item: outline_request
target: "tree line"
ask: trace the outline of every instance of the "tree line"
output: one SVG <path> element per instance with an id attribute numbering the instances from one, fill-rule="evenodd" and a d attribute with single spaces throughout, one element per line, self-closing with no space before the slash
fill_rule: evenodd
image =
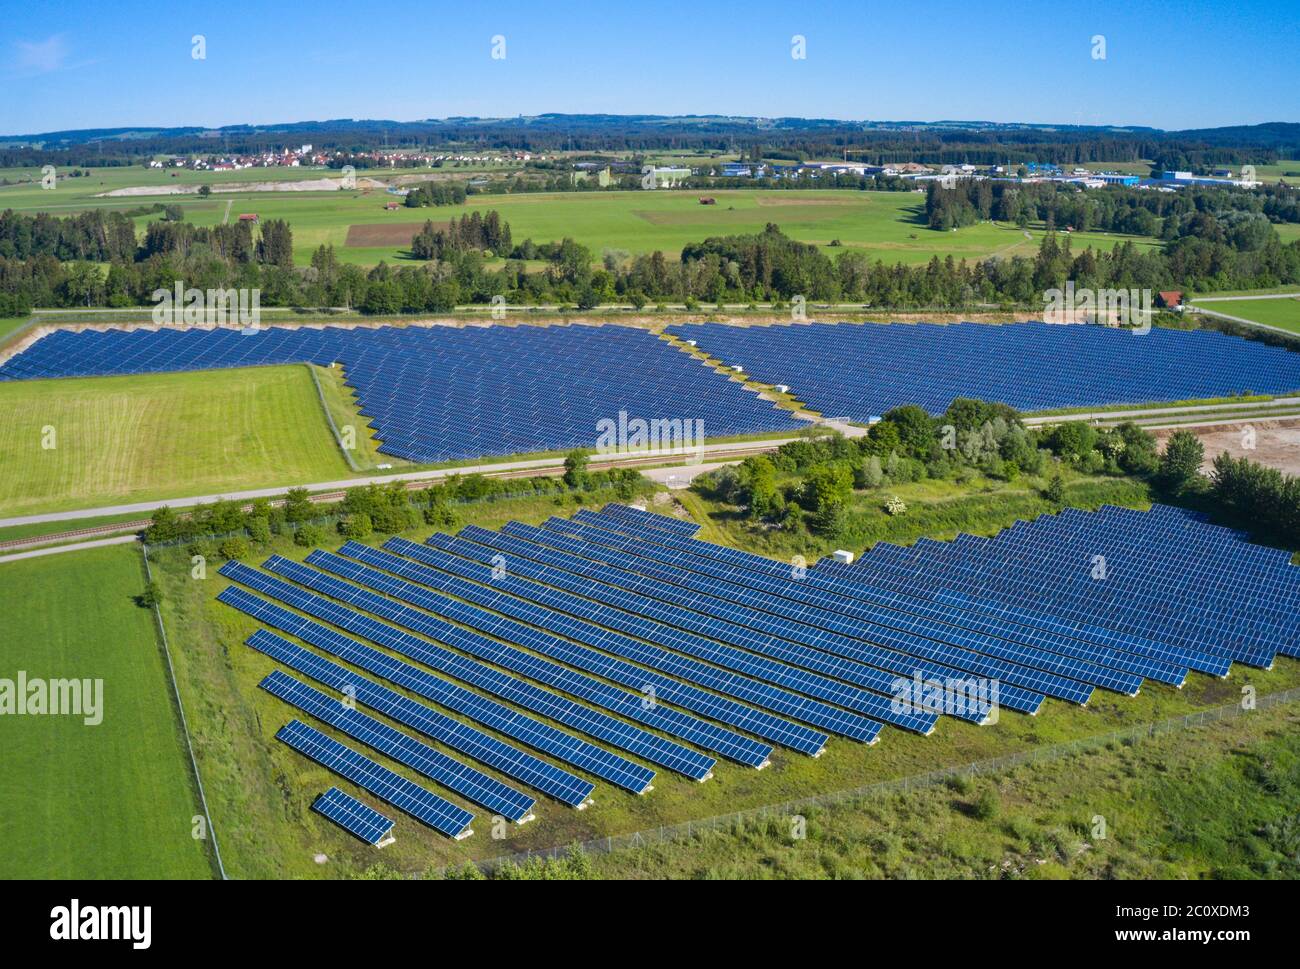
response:
<path id="1" fill-rule="evenodd" d="M 970 261 L 935 257 L 923 265 L 888 264 L 847 246 L 834 260 L 818 247 L 792 240 L 771 223 L 758 233 L 713 237 L 685 246 L 675 261 L 661 252 L 636 255 L 608 251 L 601 258 L 576 240 L 512 245 L 509 225 L 493 212 L 468 214 L 444 230 L 426 224 L 412 253 L 421 264 L 396 267 L 383 262 L 369 270 L 341 263 L 331 246 L 319 246 L 307 266 L 293 266 L 292 229 L 278 219 L 263 223 L 256 241 L 247 223 L 206 228 L 164 221 L 150 222 L 142 244 L 115 212 L 59 218 L 0 215 L 0 316 L 23 316 L 33 307 L 148 306 L 156 289 L 171 289 L 177 279 L 197 288 L 260 288 L 262 306 L 342 306 L 377 315 L 446 311 L 461 304 L 486 304 L 499 295 L 510 305 L 556 304 L 587 309 L 607 303 L 650 304 L 673 302 L 697 308 L 703 303 L 786 303 L 795 297 L 894 308 L 1043 307 L 1043 293 L 1073 280 L 1078 288 L 1223 291 L 1300 284 L 1300 239 L 1283 245 L 1273 230 L 1257 238 L 1230 217 L 1207 211 L 1190 216 L 1187 232 L 1155 249 L 1141 250 L 1128 240 L 1107 251 L 1073 249 L 1069 234 L 1047 233 L 1035 255 Z M 57 256 L 69 245 L 88 256 L 65 262 Z M 505 266 L 488 268 L 485 253 L 506 257 Z"/>

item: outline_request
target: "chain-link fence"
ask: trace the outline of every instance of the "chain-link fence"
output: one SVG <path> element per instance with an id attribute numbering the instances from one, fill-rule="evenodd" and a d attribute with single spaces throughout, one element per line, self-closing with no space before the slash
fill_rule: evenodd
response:
<path id="1" fill-rule="evenodd" d="M 597 854 L 667 842 L 687 840 L 699 833 L 742 829 L 749 823 L 799 815 L 811 809 L 845 805 L 932 787 L 955 779 L 1002 773 L 1016 767 L 1058 759 L 1117 743 L 1133 742 L 1220 721 L 1235 719 L 1253 712 L 1240 702 L 1174 718 L 989 759 L 880 782 L 853 789 L 773 804 L 713 817 L 588 841 L 502 856 L 475 863 L 487 873 L 509 864 L 519 865 L 535 859 L 562 859 L 575 852 Z M 1253 709 L 1263 709 L 1300 700 L 1300 687 L 1257 698 Z"/>

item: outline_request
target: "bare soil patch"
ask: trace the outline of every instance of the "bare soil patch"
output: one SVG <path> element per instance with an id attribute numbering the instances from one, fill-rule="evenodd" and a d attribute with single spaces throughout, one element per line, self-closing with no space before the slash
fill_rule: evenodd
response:
<path id="1" fill-rule="evenodd" d="M 1234 458 L 1245 457 L 1262 464 L 1276 468 L 1290 475 L 1300 475 L 1300 418 L 1245 420 L 1237 423 L 1185 428 L 1195 434 L 1204 444 L 1206 457 L 1204 468 L 1209 470 L 1215 457 L 1226 451 Z M 1178 428 L 1166 428 L 1151 431 L 1162 445 Z M 1248 430 L 1253 430 L 1253 449 L 1246 446 L 1251 440 Z"/>
<path id="2" fill-rule="evenodd" d="M 413 238 L 423 227 L 423 222 L 388 222 L 373 224 L 355 224 L 349 226 L 345 242 L 345 247 L 409 247 Z M 444 228 L 447 223 L 435 223 L 436 228 Z"/>

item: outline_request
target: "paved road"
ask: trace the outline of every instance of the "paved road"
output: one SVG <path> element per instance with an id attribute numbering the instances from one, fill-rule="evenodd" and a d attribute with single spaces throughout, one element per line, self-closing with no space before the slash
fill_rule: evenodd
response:
<path id="1" fill-rule="evenodd" d="M 1261 300 L 1287 298 L 1300 298 L 1300 293 L 1277 293 L 1275 294 L 1268 294 L 1241 296 L 1197 297 L 1189 301 L 1192 305 L 1206 302 L 1216 302 L 1250 300 Z"/>
<path id="2" fill-rule="evenodd" d="M 1189 304 L 1192 312 L 1215 317 L 1261 329 L 1294 337 L 1297 335 L 1296 331 L 1220 312 L 1216 310 L 1210 310 L 1195 304 Z"/>
<path id="3" fill-rule="evenodd" d="M 694 479 L 702 474 L 710 472 L 726 465 L 740 463 L 738 460 L 675 466 L 651 469 L 642 472 L 644 476 L 673 490 L 684 489 L 690 486 Z"/>
<path id="4" fill-rule="evenodd" d="M 1155 417 L 1202 412 L 1230 412 L 1236 410 L 1260 410 L 1300 405 L 1300 397 L 1273 398 L 1271 401 L 1158 407 L 1118 411 L 1101 411 L 1050 416 L 1032 416 L 1023 418 L 1023 422 L 1029 426 L 1078 420 L 1121 420 L 1131 418 Z"/>
<path id="5" fill-rule="evenodd" d="M 56 546 L 9 554 L 0 556 L 0 565 L 18 560 L 27 559 L 69 552 L 81 551 L 93 548 L 137 542 L 138 538 L 133 534 L 125 535 L 90 541 Z"/>

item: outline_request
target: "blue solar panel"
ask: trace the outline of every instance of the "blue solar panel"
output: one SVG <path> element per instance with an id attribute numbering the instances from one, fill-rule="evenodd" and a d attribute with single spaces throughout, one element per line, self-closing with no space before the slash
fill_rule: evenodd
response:
<path id="1" fill-rule="evenodd" d="M 416 731 L 566 804 L 580 809 L 586 805 L 594 788 L 592 783 L 551 765 L 528 753 L 506 744 L 475 728 L 461 723 L 389 688 L 376 683 L 264 629 L 259 629 L 246 640 L 247 645 L 330 688 L 355 697 L 358 702 Z M 256 598 L 232 587 L 230 591 L 252 606 Z"/>
<path id="2" fill-rule="evenodd" d="M 333 554 L 318 550 L 308 557 L 308 563 L 390 596 L 388 600 L 364 590 L 354 590 L 301 564 L 274 555 L 263 567 L 321 593 L 335 596 L 407 628 L 422 632 L 427 616 L 390 601 L 409 602 L 442 617 L 548 656 L 560 649 L 566 658 L 577 659 L 561 640 L 519 623 L 499 616 Z M 476 643 L 473 655 L 710 750 L 720 751 L 754 767 L 765 763 L 771 748 L 676 711 L 658 702 L 647 703 L 644 693 L 628 693 L 526 651 L 498 645 L 480 649 Z M 702 779 L 712 767 L 712 759 L 701 759 L 688 775 Z M 400 566 L 410 564 L 384 553 L 375 553 L 383 564 Z M 352 549 L 371 550 L 351 542 Z"/>
<path id="3" fill-rule="evenodd" d="M 384 623 L 235 562 L 229 562 L 221 568 L 222 574 L 349 632 L 362 635 L 368 639 L 515 704 L 701 781 L 709 775 L 714 759 L 508 675 Z M 424 635 L 437 635 L 442 642 L 459 645 L 470 643 L 492 652 L 503 649 L 502 645 L 445 622 L 416 614 L 412 621 L 421 623 Z M 370 594 L 353 586 L 339 594 L 360 598 Z M 347 585 L 323 576 L 338 585 Z"/>
<path id="4" fill-rule="evenodd" d="M 803 710 L 805 701 L 786 692 L 649 644 L 656 634 L 672 632 L 657 623 L 617 611 L 558 589 L 512 575 L 494 575 L 491 567 L 394 537 L 384 547 L 475 583 L 491 583 L 491 589 L 465 584 L 456 586 L 456 594 L 555 633 L 561 634 L 593 648 L 574 652 L 571 662 L 638 689 L 653 686 L 659 697 L 771 741 L 813 756 L 821 754 L 827 735 L 767 713 L 763 710 Z M 607 652 L 688 681 L 684 683 L 631 664 L 608 658 Z M 763 709 L 756 710 L 726 698 L 744 699 Z M 351 542 L 342 551 L 361 556 Z M 421 572 L 418 579 L 432 584 L 435 580 Z M 690 686 L 686 683 L 707 686 L 717 693 Z"/>
<path id="5" fill-rule="evenodd" d="M 1143 334 L 1097 325 L 1052 325 L 1039 322 L 1011 324 L 809 324 L 746 326 L 713 323 L 673 325 L 666 332 L 681 339 L 695 340 L 701 350 L 765 383 L 788 385 L 793 396 L 821 415 L 867 421 L 901 404 L 916 404 L 933 414 L 940 414 L 958 397 L 1002 402 L 1023 410 L 1222 397 L 1246 393 L 1284 394 L 1300 389 L 1300 354 L 1210 330 L 1183 331 L 1156 327 Z M 1087 360 L 1087 366 L 1058 366 L 1060 361 Z"/>
<path id="6" fill-rule="evenodd" d="M 1024 668 L 1047 671 L 1133 696 L 1140 690 L 1142 676 L 1108 667 L 1098 652 L 1084 648 L 1063 653 L 1020 644 L 953 625 L 891 611 L 859 612 L 854 616 L 841 615 L 837 610 L 812 601 L 797 602 L 769 594 L 777 590 L 773 584 L 761 589 L 763 582 L 744 578 L 737 583 L 729 569 L 712 567 L 695 557 L 589 524 L 600 516 L 579 512 L 573 521 L 550 519 L 545 526 L 589 543 L 587 554 L 599 560 L 616 561 L 611 554 L 632 555 L 636 570 L 718 598 L 837 633 L 870 639 L 881 628 L 921 636 L 971 652 L 976 663 L 989 669 L 987 657 L 1009 661 L 998 665 L 1000 679 L 1014 684 Z M 798 600 L 797 582 L 788 590 Z"/>
<path id="7" fill-rule="evenodd" d="M 652 575 L 649 569 L 634 571 L 608 557 L 601 558 L 597 549 L 556 532 L 512 522 L 503 527 L 501 537 L 469 526 L 461 534 L 643 597 L 657 599 L 662 605 L 641 605 L 645 609 L 671 609 L 672 624 L 820 673 L 838 677 L 873 692 L 862 691 L 834 701 L 891 724 L 925 733 L 934 727 L 934 714 L 922 714 L 895 701 L 901 687 L 918 672 L 944 680 L 970 679 L 964 670 L 976 669 L 965 652 L 881 629 L 856 639 L 732 604 L 699 589 L 686 589 L 675 582 L 676 576 Z M 1017 685 L 1084 703 L 1092 690 L 1048 674 L 1026 670 Z M 952 714 L 981 723 L 989 711 L 978 708 L 955 709 Z M 932 674 L 911 652 L 949 666 L 934 666 Z M 962 663 L 952 661 L 959 653 Z"/>
<path id="8" fill-rule="evenodd" d="M 635 793 L 644 793 L 649 787 L 655 772 L 565 733 L 553 727 L 442 679 L 312 621 L 235 587 L 228 587 L 217 598 L 258 620 L 296 636 L 359 667 L 388 679 L 422 696 L 570 764 Z"/>
<path id="9" fill-rule="evenodd" d="M 471 813 L 438 796 L 329 737 L 295 719 L 280 729 L 275 737 L 297 751 L 441 833 L 458 840 L 470 835 L 469 825 L 473 818 Z"/>
<path id="10" fill-rule="evenodd" d="M 335 787 L 331 787 L 320 795 L 312 804 L 313 809 L 360 839 L 372 845 L 379 845 L 391 831 L 393 824 L 391 820 L 358 800 Z"/>
<path id="11" fill-rule="evenodd" d="M 866 743 L 875 741 L 882 723 L 837 707 L 879 709 L 879 698 L 848 684 L 724 643 L 725 625 L 611 586 L 605 586 L 590 576 L 563 572 L 522 555 L 510 560 L 509 570 L 609 607 L 596 622 L 743 675 L 748 680 L 762 680 L 776 685 L 745 695 L 733 693 L 781 714 Z M 467 529 L 462 534 L 480 544 L 434 535 L 428 543 L 479 562 L 489 562 L 498 551 L 515 551 L 508 537 Z M 743 645 L 753 645 L 781 659 L 802 653 L 796 649 L 784 649 L 759 637 L 749 637 Z M 851 675 L 852 664 L 832 658 L 818 665 Z"/>
<path id="12" fill-rule="evenodd" d="M 991 616 L 1006 614 L 1018 622 L 1047 624 L 1067 634 L 1077 633 L 1137 656 L 1181 664 L 1213 675 L 1226 676 L 1232 659 L 1267 667 L 1275 653 L 1295 649 L 1300 637 L 1294 614 L 1263 600 L 1286 602 L 1300 594 L 1299 574 L 1276 555 L 1249 548 L 1240 535 L 1228 535 L 1177 511 L 1157 506 L 1147 513 L 1106 507 L 1094 513 L 1071 511 L 1017 524 L 991 539 L 965 535 L 950 543 L 923 540 L 908 549 L 881 543 L 850 566 L 822 561 L 809 574 L 843 581 L 850 591 L 856 583 L 899 590 L 920 587 L 935 602 L 977 608 Z M 1260 583 L 1270 583 L 1271 592 L 1260 598 Z M 1095 571 L 1104 560 L 1104 574 Z"/>
<path id="13" fill-rule="evenodd" d="M 694 522 L 665 516 L 617 503 L 609 503 L 604 506 L 603 514 L 616 517 L 632 529 L 649 534 L 664 532 L 684 538 L 694 537 L 701 527 Z"/>
<path id="14" fill-rule="evenodd" d="M 685 568 L 749 588 L 817 606 L 853 618 L 895 624 L 901 620 L 907 629 L 907 617 L 916 617 L 1024 645 L 1095 661 L 1103 666 L 1181 687 L 1188 668 L 1061 635 L 1040 628 L 989 619 L 975 610 L 928 603 L 923 599 L 836 580 L 826 575 L 808 572 L 794 579 L 790 567 L 759 556 L 695 540 L 656 536 L 654 543 L 678 554 L 669 559 Z M 617 524 L 595 513 L 579 512 L 574 519 L 616 529 Z"/>
<path id="15" fill-rule="evenodd" d="M 277 670 L 265 677 L 259 685 L 266 691 L 314 716 L 340 731 L 509 820 L 521 823 L 530 818 L 534 800 L 476 769 L 472 768 Z"/>

